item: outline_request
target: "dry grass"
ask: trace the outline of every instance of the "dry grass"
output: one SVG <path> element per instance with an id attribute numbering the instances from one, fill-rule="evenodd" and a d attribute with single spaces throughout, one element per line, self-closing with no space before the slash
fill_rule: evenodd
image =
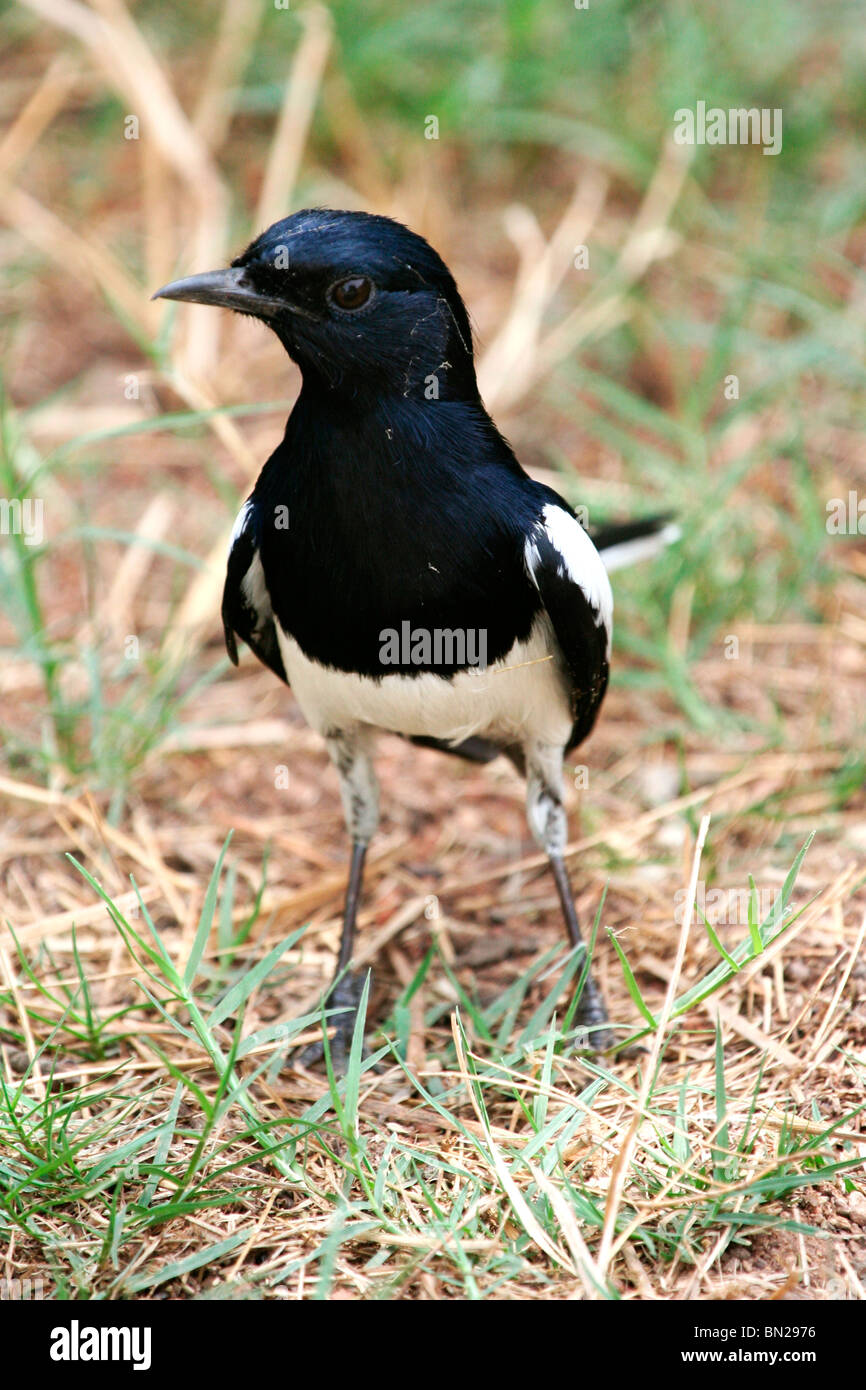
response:
<path id="1" fill-rule="evenodd" d="M 385 737 L 381 747 L 384 823 L 370 863 L 357 964 L 375 966 L 369 1015 L 399 1047 L 343 1086 L 281 1066 L 277 1022 L 316 1011 L 338 938 L 346 854 L 335 774 L 283 690 L 248 657 L 237 674 L 220 662 L 217 615 L 227 519 L 274 441 L 285 407 L 238 420 L 214 407 L 293 394 L 280 350 L 249 322 L 184 309 L 171 329 L 145 292 L 173 275 L 220 263 L 238 239 L 221 161 L 241 64 L 235 45 L 255 42 L 255 7 L 230 0 L 202 84 L 166 73 L 121 0 L 25 0 L 52 28 L 32 40 L 28 91 L 0 146 L 0 215 L 12 233 L 7 259 L 39 255 L 40 273 L 23 288 L 11 380 L 17 467 L 25 476 L 38 458 L 78 460 L 40 475 L 50 545 L 40 559 L 41 640 L 4 658 L 0 687 L 11 756 L 1 783 L 0 1046 L 6 1090 L 6 1277 L 42 1277 L 58 1295 L 458 1298 L 858 1298 L 866 1285 L 863 1088 L 866 805 L 862 784 L 863 687 L 866 676 L 866 557 L 856 543 L 837 542 L 832 584 L 804 581 L 812 616 L 741 617 L 693 653 L 701 565 L 670 561 L 671 597 L 655 670 L 643 608 L 663 603 L 661 567 L 625 581 L 626 671 L 581 757 L 590 789 L 573 795 L 573 868 L 584 918 L 615 934 L 656 1023 L 639 1058 L 599 1066 L 568 1055 L 543 1009 L 562 957 L 554 892 L 527 837 L 520 784 L 508 768 L 468 769 Z M 410 220 L 451 258 L 488 346 L 480 367 L 486 398 L 530 461 L 550 467 L 538 441 L 559 435 L 610 500 L 635 501 L 622 457 L 579 432 L 551 386 L 558 364 L 642 311 L 630 289 L 648 275 L 659 303 L 668 294 L 667 259 L 691 254 L 669 227 L 690 172 L 666 146 L 642 200 L 622 207 L 599 168 L 556 170 L 559 208 L 546 237 L 529 207 L 512 205 L 504 218 L 518 266 L 488 255 L 489 208 L 446 223 L 436 189 L 449 175 L 448 151 L 430 150 L 405 181 L 389 184 L 341 83 L 326 11 L 307 10 L 271 145 L 259 158 L 259 221 L 291 205 L 317 104 L 327 109 L 339 178 L 312 160 L 303 200 L 372 206 Z M 705 1002 L 671 1022 L 674 1000 L 719 964 L 718 948 L 688 909 L 700 883 L 730 893 L 780 891 L 798 848 L 815 832 L 794 890 L 795 922 Z M 83 218 L 63 197 L 52 126 L 107 82 L 141 124 Z M 127 929 L 145 931 L 144 907 L 178 968 L 203 944 L 196 988 L 202 1011 L 298 927 L 307 928 L 246 998 L 239 1030 L 267 1037 L 233 1060 L 235 1009 L 202 1032 L 158 971 L 162 1011 L 143 995 Z M 773 463 L 778 411 L 760 401 L 710 447 L 712 471 L 747 453 L 757 462 L 729 494 L 772 550 L 781 546 Z M 562 298 L 568 248 L 593 236 L 612 251 L 612 266 L 576 304 Z M 628 1034 L 643 1026 L 632 991 L 602 930 L 595 965 L 614 1017 Z M 810 443 L 846 478 L 849 435 L 816 413 Z M 207 885 L 230 829 L 229 880 L 214 911 Z M 139 427 L 167 411 L 193 412 L 192 427 L 153 435 Z M 750 934 L 740 918 L 715 928 L 726 951 Z M 126 927 L 123 932 L 69 854 L 105 888 Z M 46 685 L 46 647 L 65 653 Z M 516 1012 L 502 1038 L 498 1032 L 511 990 Z"/>

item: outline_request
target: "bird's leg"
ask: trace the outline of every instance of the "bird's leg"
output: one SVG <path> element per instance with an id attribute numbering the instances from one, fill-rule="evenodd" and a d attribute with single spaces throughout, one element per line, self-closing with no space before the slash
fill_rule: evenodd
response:
<path id="1" fill-rule="evenodd" d="M 325 1022 L 335 1030 L 330 1043 L 330 1055 L 336 1072 L 344 1071 L 351 1047 L 363 985 L 363 976 L 349 973 L 348 968 L 353 954 L 357 912 L 360 899 L 367 846 L 378 822 L 378 790 L 366 737 L 358 731 L 334 733 L 327 738 L 328 749 L 338 771 L 346 821 L 352 838 L 352 853 L 339 950 L 334 977 L 324 1000 L 324 1008 L 341 1010 Z M 303 1049 L 299 1058 L 306 1066 L 321 1060 L 324 1054 L 324 1043 L 316 1042 Z"/>
<path id="2" fill-rule="evenodd" d="M 576 1012 L 577 1025 L 587 1030 L 589 1047 L 595 1050 L 604 1050 L 612 1044 L 613 1040 L 610 1030 L 606 1026 L 608 1022 L 608 1015 L 602 993 L 590 970 L 586 975 L 581 995 Z M 563 858 L 550 853 L 549 857 L 570 941 L 575 948 L 584 944 L 567 870 Z"/>
<path id="3" fill-rule="evenodd" d="M 338 957 L 333 979 L 324 999 L 325 1010 L 341 1010 L 326 1020 L 326 1026 L 335 1030 L 330 1043 L 330 1053 L 336 1073 L 345 1070 L 356 1023 L 358 1008 L 363 987 L 363 977 L 347 972 L 354 951 L 355 925 L 363 878 L 363 870 L 367 846 L 365 842 L 354 840 L 353 846 Z M 318 1040 L 302 1050 L 299 1059 L 304 1065 L 312 1065 L 324 1057 L 324 1043 Z"/>
<path id="4" fill-rule="evenodd" d="M 567 822 L 562 800 L 562 764 L 563 750 L 557 745 L 535 743 L 526 750 L 527 780 L 527 818 L 534 837 L 549 858 L 569 938 L 574 948 L 584 946 L 574 899 L 563 855 L 567 839 Z M 607 1026 L 608 1016 L 602 993 L 589 970 L 586 974 L 576 1013 L 576 1021 L 579 1027 L 586 1030 L 588 1045 L 593 1050 L 601 1051 L 612 1045 L 613 1039 Z"/>

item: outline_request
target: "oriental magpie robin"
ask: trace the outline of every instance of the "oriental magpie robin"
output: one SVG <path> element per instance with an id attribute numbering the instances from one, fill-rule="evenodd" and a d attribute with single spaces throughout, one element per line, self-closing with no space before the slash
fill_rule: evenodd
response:
<path id="1" fill-rule="evenodd" d="M 336 1011 L 332 1056 L 344 1064 L 360 992 L 360 979 L 348 973 L 366 850 L 378 822 L 378 794 L 371 753 L 377 729 L 484 763 L 503 752 L 526 775 L 528 826 L 549 858 L 570 942 L 582 943 L 564 857 L 568 829 L 562 801 L 562 760 L 592 729 L 608 682 L 614 599 L 599 548 L 607 550 L 613 567 L 671 538 L 662 518 L 611 529 L 593 541 L 561 496 L 527 476 L 491 420 L 477 391 L 469 317 L 449 269 L 424 239 L 383 215 L 315 209 L 298 212 L 267 229 L 227 269 L 196 275 L 165 285 L 155 297 L 228 307 L 266 322 L 301 369 L 303 384 L 281 442 L 268 460 L 233 529 L 222 609 L 227 649 L 236 663 L 238 637 L 293 690 L 307 722 L 322 735 L 337 770 L 353 849 L 337 971 L 325 1002 Z M 604 998 L 588 973 L 576 1017 L 598 1047 L 610 1045 Z"/>

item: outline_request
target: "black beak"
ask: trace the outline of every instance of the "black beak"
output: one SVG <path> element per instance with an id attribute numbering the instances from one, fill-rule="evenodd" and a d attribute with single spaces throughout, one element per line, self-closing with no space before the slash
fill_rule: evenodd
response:
<path id="1" fill-rule="evenodd" d="M 229 308 L 264 319 L 271 318 L 280 310 L 291 310 L 291 306 L 284 301 L 270 298 L 255 289 L 243 268 L 229 268 L 186 277 L 165 285 L 153 295 L 152 299 L 161 298 Z"/>

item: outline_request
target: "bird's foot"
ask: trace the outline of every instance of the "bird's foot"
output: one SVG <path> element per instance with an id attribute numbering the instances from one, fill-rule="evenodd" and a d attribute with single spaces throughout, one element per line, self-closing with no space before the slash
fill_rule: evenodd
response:
<path id="1" fill-rule="evenodd" d="M 615 1039 L 612 1030 L 608 1027 L 609 1019 L 603 996 L 591 974 L 587 974 L 575 1015 L 575 1023 L 577 1031 L 575 1050 L 594 1053 L 605 1053 L 614 1047 Z"/>
<path id="2" fill-rule="evenodd" d="M 325 1020 L 324 1027 L 334 1030 L 329 1042 L 330 1059 L 336 1075 L 345 1074 L 357 1021 L 359 1004 L 363 991 L 365 977 L 360 975 L 344 974 L 333 985 L 324 999 L 325 1010 L 341 1010 Z M 294 1054 L 297 1061 L 305 1067 L 317 1065 L 325 1058 L 325 1045 L 324 1038 L 308 1045 Z"/>
<path id="3" fill-rule="evenodd" d="M 601 993 L 590 976 L 586 983 L 592 986 L 588 995 L 585 987 L 577 1008 L 575 1020 L 577 1034 L 574 1046 L 575 1051 L 594 1054 L 611 1053 L 611 1060 L 624 1061 L 639 1060 L 648 1050 L 638 1042 L 628 1046 L 618 1045 L 612 1029 L 608 1026 L 609 1020 Z"/>

